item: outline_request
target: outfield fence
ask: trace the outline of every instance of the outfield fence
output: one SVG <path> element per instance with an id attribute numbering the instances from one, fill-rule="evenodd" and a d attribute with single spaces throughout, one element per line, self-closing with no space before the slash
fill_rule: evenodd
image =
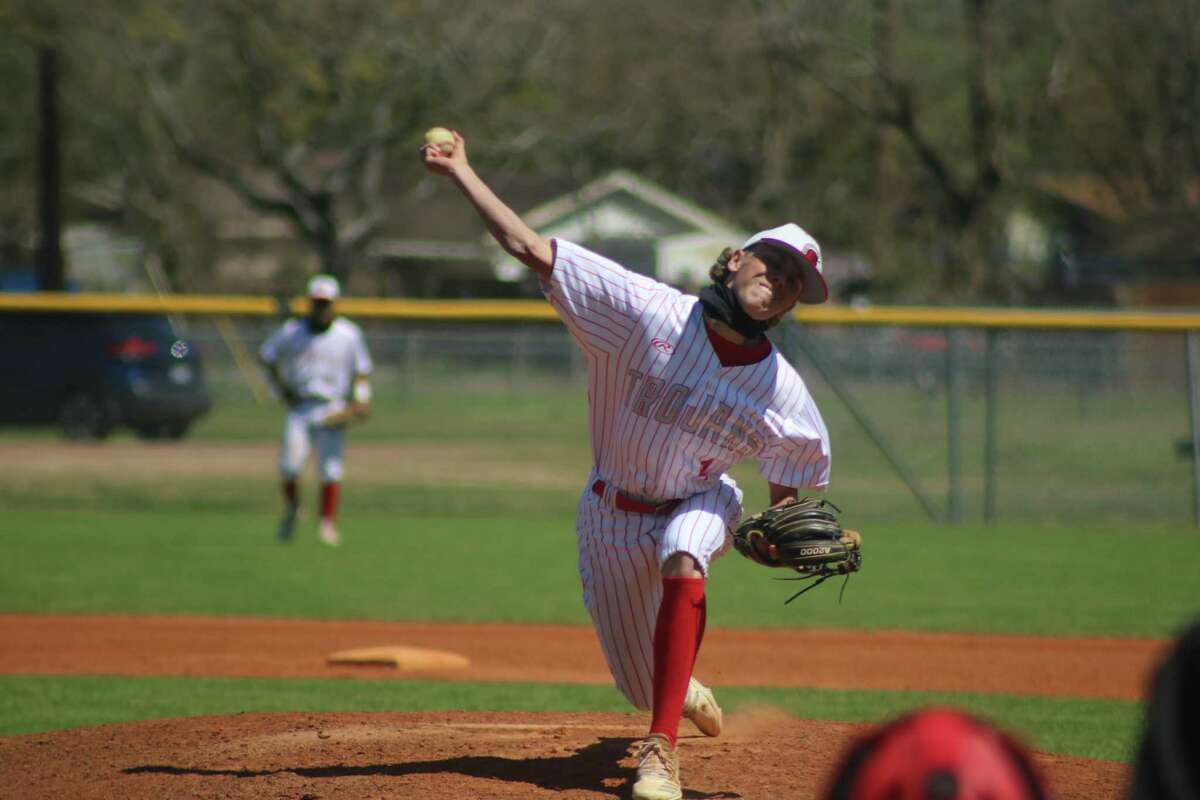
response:
<path id="1" fill-rule="evenodd" d="M 1200 523 L 1200 433 L 1199 314 L 968 309 L 824 307 L 803 310 L 771 335 L 807 381 L 830 428 L 835 462 L 831 494 L 871 516 L 897 519 L 1038 521 L 1126 520 L 1133 525 Z M 400 398 L 448 392 L 504 396 L 585 391 L 584 362 L 547 304 L 540 301 L 392 301 L 347 298 L 338 308 L 363 326 L 377 364 L 376 393 Z M 44 294 L 0 296 L 0 312 L 96 310 L 167 314 L 200 347 L 218 409 L 271 402 L 253 354 L 284 314 L 302 311 L 302 298 Z"/>

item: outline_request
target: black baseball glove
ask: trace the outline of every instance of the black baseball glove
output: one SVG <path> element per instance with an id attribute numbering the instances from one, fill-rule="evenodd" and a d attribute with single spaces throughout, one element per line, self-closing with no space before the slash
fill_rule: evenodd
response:
<path id="1" fill-rule="evenodd" d="M 836 575 L 849 575 L 861 568 L 861 537 L 858 532 L 844 529 L 838 519 L 839 509 L 827 500 L 808 497 L 770 508 L 743 521 L 733 533 L 734 547 L 745 557 L 769 567 L 787 567 L 799 573 L 799 577 L 787 579 L 813 581 L 788 599 L 785 604 Z"/>

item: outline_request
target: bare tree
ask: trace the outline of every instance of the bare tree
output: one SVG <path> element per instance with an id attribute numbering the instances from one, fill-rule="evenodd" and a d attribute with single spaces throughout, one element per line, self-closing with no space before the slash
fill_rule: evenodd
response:
<path id="1" fill-rule="evenodd" d="M 1069 164 L 1101 178 L 1126 214 L 1132 216 L 1200 207 L 1200 176 L 1200 4 L 1193 0 L 1155 0 L 1143 3 L 1057 1 L 1054 5 L 1056 25 L 1062 40 L 1049 100 L 1075 157 Z"/>
<path id="2" fill-rule="evenodd" d="M 175 19 L 166 35 L 160 26 L 130 49 L 158 123 L 181 161 L 229 188 L 254 212 L 285 219 L 316 254 L 322 269 L 347 281 L 378 233 L 387 213 L 382 186 L 389 154 L 399 144 L 418 145 L 421 130 L 448 113 L 470 116 L 496 103 L 525 78 L 538 53 L 536 28 L 520 27 L 521 17 L 471 3 L 434 15 L 420 3 L 402 5 L 375 0 L 349 0 L 336 6 L 268 0 L 221 0 L 215 3 L 178 1 L 170 7 Z M 489 50 L 479 31 L 504 29 Z"/>
<path id="3" fill-rule="evenodd" d="M 811 16 L 820 12 L 807 4 L 777 4 L 770 0 L 758 0 L 764 33 L 795 72 L 815 80 L 878 129 L 873 138 L 875 148 L 882 148 L 890 130 L 901 140 L 924 177 L 919 186 L 935 200 L 940 227 L 949 232 L 952 245 L 942 267 L 940 287 L 952 296 L 1001 298 L 1013 283 L 987 255 L 986 236 L 994 226 L 994 205 L 1005 184 L 999 124 L 1002 102 L 995 95 L 994 39 L 1000 35 L 995 0 L 960 0 L 958 18 L 934 12 L 945 8 L 901 8 L 888 0 L 876 0 L 864 14 L 861 5 L 846 10 L 841 19 L 825 19 L 825 24 L 811 24 Z M 912 54 L 923 52 L 930 60 L 921 61 Z M 876 164 L 885 157 L 876 150 Z"/>

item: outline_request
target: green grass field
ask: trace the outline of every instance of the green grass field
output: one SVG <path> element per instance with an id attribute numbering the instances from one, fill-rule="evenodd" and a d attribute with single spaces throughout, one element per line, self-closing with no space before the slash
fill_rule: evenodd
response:
<path id="1" fill-rule="evenodd" d="M 996 423 L 999 441 L 994 489 L 998 520 L 1028 524 L 1126 524 L 1135 535 L 1146 527 L 1189 526 L 1193 523 L 1193 483 L 1190 460 L 1178 448 L 1189 432 L 1185 392 L 1165 387 L 1086 394 L 1067 383 L 1001 387 Z M 520 382 L 505 374 L 417 374 L 401 378 L 385 371 L 377 382 L 376 414 L 354 432 L 354 441 L 403 444 L 446 444 L 509 457 L 518 466 L 525 463 L 562 465 L 564 474 L 582 474 L 589 462 L 585 390 L 580 382 L 542 377 Z M 904 462 L 930 503 L 941 513 L 947 509 L 949 494 L 946 397 L 937 390 L 929 392 L 900 383 L 858 382 L 847 387 L 891 450 Z M 814 376 L 812 386 L 833 441 L 833 496 L 861 519 L 874 522 L 925 521 L 929 516 L 881 451 L 830 388 Z M 217 408 L 196 424 L 189 438 L 203 442 L 274 442 L 279 436 L 280 411 L 272 402 L 257 403 L 236 377 L 223 373 L 214 380 Z M 977 387 L 966 390 L 960 420 L 959 475 L 965 521 L 981 521 L 984 501 L 984 400 Z M 56 441 L 55 431 L 0 429 L 0 442 L 16 440 Z M 103 487 L 105 496 L 141 497 L 116 476 Z M 58 499 L 74 503 L 83 488 L 67 484 L 52 489 Z M 750 498 L 756 490 L 753 467 L 738 471 Z M 0 486 L 0 500 L 26 503 L 12 488 Z M 405 495 L 403 483 L 391 486 L 397 496 Z M 127 442 L 134 437 L 126 431 L 115 438 Z"/>
<path id="2" fill-rule="evenodd" d="M 572 517 L 564 512 L 528 517 L 476 508 L 457 514 L 396 515 L 354 510 L 349 499 L 342 527 L 355 546 L 329 552 L 307 534 L 288 548 L 273 541 L 274 516 L 268 513 L 211 512 L 185 509 L 63 511 L 15 509 L 5 514 L 3 545 L 10 573 L 0 587 L 0 609 L 11 612 L 228 614 L 284 617 L 588 624 L 579 596 Z M 1129 537 L 1121 530 L 1008 527 L 897 525 L 887 529 L 869 529 L 865 571 L 851 579 L 840 607 L 835 590 L 809 593 L 803 606 L 782 607 L 792 584 L 773 582 L 774 575 L 736 556 L 720 559 L 711 582 L 710 620 L 714 625 L 774 627 L 810 626 L 1051 635 L 1167 637 L 1195 611 L 1194 575 L 1182 573 L 1176 565 L 1200 560 L 1200 536 L 1170 531 L 1143 534 L 1138 549 L 1155 557 L 1131 572 L 1126 554 Z"/>
<path id="3" fill-rule="evenodd" d="M 0 482 L 0 547 L 6 555 L 0 582 L 0 613 L 177 613 L 302 618 L 587 623 L 576 578 L 573 515 L 578 488 L 510 486 L 505 472 L 469 486 L 392 481 L 386 474 L 346 482 L 342 523 L 349 545 L 335 552 L 322 548 L 307 534 L 286 548 L 273 541 L 276 503 L 272 460 L 241 475 L 132 476 L 64 467 L 52 474 L 27 474 L 15 463 Z M 710 626 L 811 627 L 1166 638 L 1198 613 L 1194 568 L 1200 564 L 1200 537 L 1188 524 L 1050 524 L 1013 520 L 994 525 L 932 525 L 911 512 L 912 501 L 865 444 L 846 434 L 845 487 L 833 495 L 867 536 L 865 570 L 850 582 L 842 605 L 829 587 L 784 608 L 790 586 L 733 554 L 719 561 L 710 586 Z M 258 710 L 628 710 L 612 688 L 350 681 L 1 676 L 0 735 L 134 719 Z M 519 393 L 408 394 L 382 406 L 374 418 L 352 434 L 357 442 L 455 443 L 455 459 L 504 453 L 513 473 L 550 463 L 583 480 L 588 458 L 582 397 L 574 389 Z M 1142 719 L 1140 703 L 998 695 L 774 690 L 722 685 L 721 699 L 728 709 L 766 703 L 809 718 L 874 721 L 921 703 L 952 702 L 1010 725 L 1043 750 L 1118 760 L 1128 760 Z M 247 403 L 225 403 L 194 431 L 199 442 L 274 441 L 280 420 L 277 410 Z M 765 503 L 765 492 L 751 465 L 737 470 L 750 509 Z M 1122 471 L 1096 466 L 1102 485 L 1116 484 Z M 21 440 L 28 448 L 55 441 L 49 434 Z M 889 513 L 907 503 L 910 514 Z"/>
<path id="4" fill-rule="evenodd" d="M 1001 519 L 1037 523 L 1051 520 L 1189 525 L 1193 520 L 1191 463 L 1176 448 L 1189 434 L 1187 399 L 1183 387 L 1128 387 L 1088 393 L 1067 382 L 1002 386 L 997 401 L 996 506 Z M 506 375 L 472 376 L 430 374 L 380 386 L 380 410 L 357 434 L 372 441 L 469 443 L 513 453 L 515 460 L 550 455 L 587 466 L 586 395 L 582 383 L 543 379 L 520 385 Z M 892 382 L 859 381 L 845 387 L 936 507 L 945 510 L 949 490 L 946 399 L 939 386 L 931 391 Z M 812 388 L 833 441 L 833 491 L 838 497 L 852 498 L 855 512 L 880 520 L 925 520 L 926 514 L 881 451 L 830 387 L 809 373 Z M 203 440 L 275 440 L 279 423 L 277 408 L 252 404 L 243 386 L 223 384 L 223 400 L 215 413 L 198 424 L 194 435 Z M 985 402 L 980 388 L 965 390 L 959 423 L 959 468 L 965 520 L 981 520 L 985 485 L 984 460 Z"/>

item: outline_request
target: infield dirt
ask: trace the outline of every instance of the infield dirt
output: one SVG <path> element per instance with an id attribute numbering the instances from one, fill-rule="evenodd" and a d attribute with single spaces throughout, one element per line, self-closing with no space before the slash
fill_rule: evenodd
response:
<path id="1" fill-rule="evenodd" d="M 5 765 L 5 789 L 22 798 L 251 798 L 325 799 L 330 798 L 421 798 L 425 800 L 467 800 L 475 798 L 565 798 L 569 800 L 627 799 L 635 763 L 628 752 L 645 724 L 639 716 L 615 714 L 420 713 L 336 714 L 292 713 L 187 718 L 95 727 L 0 739 L 0 759 Z M 803 720 L 765 709 L 731 714 L 726 731 L 718 740 L 685 733 L 680 744 L 686 798 L 744 798 L 748 800 L 815 799 L 840 750 L 865 726 Z M 1037 754 L 1036 759 L 1058 800 L 1117 800 L 1126 777 L 1123 764 Z"/>
<path id="2" fill-rule="evenodd" d="M 628 748 L 645 729 L 645 715 L 561 713 L 290 713 L 160 720 L 0 738 L 3 792 L 21 798 L 368 798 L 627 798 L 634 764 Z M 0 673 L 397 678 L 393 668 L 329 666 L 325 657 L 347 647 L 401 644 L 459 652 L 472 661 L 466 669 L 402 674 L 432 680 L 607 683 L 609 679 L 590 628 L 564 626 L 495 626 L 181 617 L 0 615 Z M 1152 640 L 1050 639 L 897 633 L 713 631 L 707 639 L 696 673 L 719 688 L 721 684 L 1034 693 L 1083 697 L 1138 698 L 1165 645 Z M 687 798 L 816 798 L 839 751 L 866 726 L 794 718 L 772 709 L 742 709 L 727 716 L 727 730 L 718 740 L 698 736 L 685 722 L 681 746 Z M 1124 764 L 1040 753 L 1036 759 L 1059 800 L 1118 800 L 1129 773 Z"/>

